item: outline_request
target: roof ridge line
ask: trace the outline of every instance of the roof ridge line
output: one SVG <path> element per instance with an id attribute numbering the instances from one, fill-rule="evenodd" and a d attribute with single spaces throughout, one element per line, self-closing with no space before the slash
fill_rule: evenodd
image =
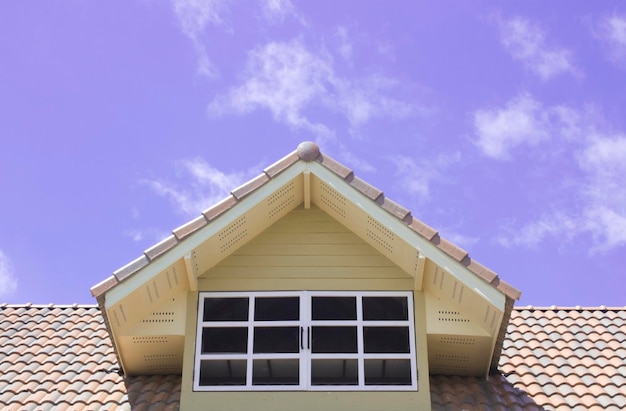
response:
<path id="1" fill-rule="evenodd" d="M 53 303 L 45 304 L 36 304 L 29 302 L 25 303 L 12 304 L 6 303 L 0 303 L 0 308 L 96 308 L 100 307 L 96 304 L 81 304 L 77 303 L 69 304 L 57 304 Z"/>
<path id="2" fill-rule="evenodd" d="M 549 306 L 539 306 L 527 305 L 525 306 L 514 306 L 514 310 L 537 310 L 541 311 L 556 310 L 568 311 L 581 310 L 596 310 L 613 311 L 617 311 L 626 310 L 626 306 L 607 306 L 603 305 L 595 306 L 582 306 L 578 305 L 574 306 L 559 306 L 555 305 Z"/>

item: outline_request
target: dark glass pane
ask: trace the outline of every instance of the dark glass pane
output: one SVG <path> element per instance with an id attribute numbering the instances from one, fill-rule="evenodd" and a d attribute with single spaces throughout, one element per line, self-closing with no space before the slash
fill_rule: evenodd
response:
<path id="1" fill-rule="evenodd" d="M 357 320 L 356 309 L 356 297 L 312 297 L 312 320 Z"/>
<path id="2" fill-rule="evenodd" d="M 363 320 L 408 320 L 408 306 L 407 297 L 363 297 Z"/>
<path id="3" fill-rule="evenodd" d="M 246 385 L 246 360 L 202 360 L 200 366 L 200 375 L 199 384 L 202 386 L 215 386 L 238 385 Z"/>
<path id="4" fill-rule="evenodd" d="M 248 321 L 248 297 L 242 297 L 240 298 L 205 298 L 204 300 L 203 321 Z"/>
<path id="5" fill-rule="evenodd" d="M 311 385 L 358 385 L 357 359 L 319 359 L 311 361 Z"/>
<path id="6" fill-rule="evenodd" d="M 299 327 L 257 327 L 254 330 L 253 353 L 295 353 L 299 352 Z"/>
<path id="7" fill-rule="evenodd" d="M 202 353 L 247 353 L 247 343 L 248 329 L 241 327 L 207 327 L 202 329 Z"/>
<path id="8" fill-rule="evenodd" d="M 357 353 L 357 330 L 356 326 L 352 327 L 323 327 L 317 326 L 312 328 L 312 353 Z"/>
<path id="9" fill-rule="evenodd" d="M 299 359 L 259 359 L 257 360 L 253 360 L 253 364 L 252 385 L 299 385 Z"/>
<path id="10" fill-rule="evenodd" d="M 409 353 L 409 327 L 364 327 L 363 331 L 364 335 L 364 353 Z"/>
<path id="11" fill-rule="evenodd" d="M 255 297 L 255 312 L 254 317 L 256 321 L 282 321 L 299 320 L 299 297 Z"/>
<path id="12" fill-rule="evenodd" d="M 365 381 L 365 385 L 411 385 L 411 367 L 409 359 L 366 359 L 364 363 Z"/>

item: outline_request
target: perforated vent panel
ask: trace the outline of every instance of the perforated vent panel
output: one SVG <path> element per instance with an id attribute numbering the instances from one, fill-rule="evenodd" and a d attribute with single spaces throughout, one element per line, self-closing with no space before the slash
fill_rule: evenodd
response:
<path id="1" fill-rule="evenodd" d="M 320 192 L 320 200 L 322 204 L 330 209 L 330 211 L 334 212 L 334 215 L 343 218 L 347 217 L 346 216 L 345 208 L 346 204 L 346 198 L 335 190 L 329 185 L 322 181 L 320 184 L 321 191 Z"/>
<path id="2" fill-rule="evenodd" d="M 245 215 L 231 224 L 223 230 L 218 234 L 218 238 L 220 245 L 220 252 L 224 253 L 229 250 L 247 237 L 248 233 L 246 226 L 247 223 Z"/>
<path id="3" fill-rule="evenodd" d="M 283 212 L 291 208 L 291 207 L 296 201 L 295 189 L 295 185 L 293 181 L 292 181 L 273 194 L 267 199 L 267 203 L 269 218 L 272 219 L 283 214 Z"/>
<path id="4" fill-rule="evenodd" d="M 395 239 L 393 232 L 388 229 L 383 225 L 368 215 L 368 224 L 367 228 L 366 235 L 377 244 L 387 251 L 393 254 L 393 243 Z"/>
<path id="5" fill-rule="evenodd" d="M 164 312 L 155 312 L 151 313 L 149 317 L 142 320 L 142 323 L 173 323 L 174 321 L 175 313 L 172 311 L 168 311 Z"/>
<path id="6" fill-rule="evenodd" d="M 466 323 L 470 322 L 470 320 L 462 316 L 460 312 L 456 311 L 440 310 L 438 312 L 438 321 L 443 322 L 449 322 Z"/>

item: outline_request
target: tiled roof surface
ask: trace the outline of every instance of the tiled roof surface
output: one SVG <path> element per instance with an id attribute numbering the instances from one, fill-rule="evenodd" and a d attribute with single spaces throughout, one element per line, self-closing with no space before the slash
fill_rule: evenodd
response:
<path id="1" fill-rule="evenodd" d="M 626 308 L 556 308 L 515 307 L 512 313 L 500 361 L 500 374 L 492 375 L 489 379 L 436 376 L 431 376 L 431 391 L 434 410 L 534 410 L 538 409 L 557 410 L 626 410 Z"/>
<path id="2" fill-rule="evenodd" d="M 117 374 L 118 364 L 98 306 L 16 306 L 0 305 L 0 409 L 5 410 L 48 410 L 53 409 L 88 410 L 178 410 L 180 394 L 180 376 L 123 377 Z"/>
<path id="3" fill-rule="evenodd" d="M 513 310 L 500 362 L 500 373 L 484 378 L 430 376 L 433 410 L 590 410 L 626 410 L 626 308 L 544 308 L 518 307 Z M 5 410 L 89 409 L 178 410 L 180 394 L 180 376 L 164 376 L 122 377 L 118 375 L 116 360 L 99 308 L 95 306 L 16 306 L 0 305 L 0 404 Z"/>

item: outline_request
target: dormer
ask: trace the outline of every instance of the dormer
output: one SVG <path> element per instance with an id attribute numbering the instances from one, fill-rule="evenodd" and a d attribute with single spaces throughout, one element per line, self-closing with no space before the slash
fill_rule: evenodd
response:
<path id="1" fill-rule="evenodd" d="M 101 307 L 121 365 L 126 374 L 182 374 L 181 410 L 205 409 L 207 403 L 216 409 L 292 409 L 296 402 L 299 409 L 430 409 L 429 374 L 486 376 L 496 368 L 513 303 L 521 293 L 415 217 L 407 209 L 384 196 L 383 192 L 355 176 L 351 170 L 322 153 L 315 143 L 306 142 L 195 219 L 174 230 L 173 234 L 91 289 Z"/>

